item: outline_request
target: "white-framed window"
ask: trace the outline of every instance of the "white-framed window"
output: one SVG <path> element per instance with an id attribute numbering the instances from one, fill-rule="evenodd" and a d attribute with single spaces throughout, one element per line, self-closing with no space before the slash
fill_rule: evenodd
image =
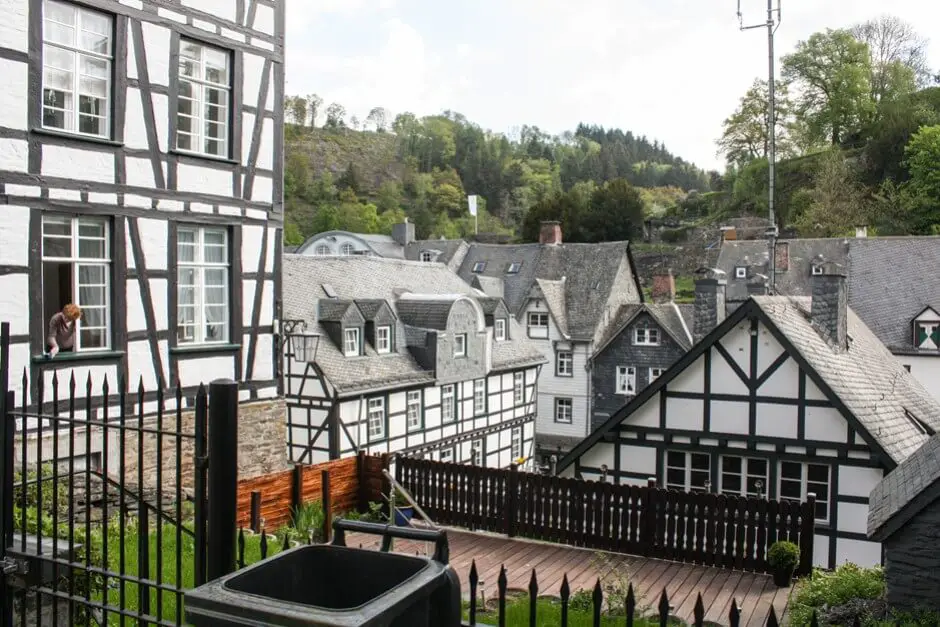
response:
<path id="1" fill-rule="evenodd" d="M 649 368 L 649 383 L 651 383 L 657 379 L 665 372 L 665 368 Z"/>
<path id="2" fill-rule="evenodd" d="M 618 366 L 616 376 L 616 394 L 627 395 L 632 395 L 636 394 L 636 368 L 631 366 Z"/>
<path id="3" fill-rule="evenodd" d="M 368 400 L 368 437 L 370 441 L 383 438 L 385 435 L 385 398 L 372 398 Z"/>
<path id="4" fill-rule="evenodd" d="M 454 452 L 453 448 L 447 448 L 445 449 L 441 449 L 440 454 L 440 462 L 447 463 L 453 463 L 454 459 Z"/>
<path id="5" fill-rule="evenodd" d="M 547 312 L 530 312 L 528 315 L 528 334 L 530 338 L 549 338 L 549 316 Z"/>
<path id="6" fill-rule="evenodd" d="M 554 419 L 556 423 L 572 424 L 573 408 L 573 399 L 569 398 L 555 398 L 554 409 Z"/>
<path id="7" fill-rule="evenodd" d="M 182 39 L 180 44 L 177 110 L 177 125 L 176 148 L 180 150 L 219 157 L 229 157 L 229 139 L 231 84 L 231 53 L 192 40 Z"/>
<path id="8" fill-rule="evenodd" d="M 183 344 L 219 343 L 228 341 L 229 331 L 229 304 L 230 298 L 228 232 L 225 228 L 179 226 L 177 236 L 178 290 L 178 343 Z"/>
<path id="9" fill-rule="evenodd" d="M 769 493 L 769 465 L 767 459 L 757 458 L 746 458 L 735 456 L 721 456 L 720 460 L 721 466 L 719 492 L 727 494 L 756 497 L 760 494 L 766 497 Z"/>
<path id="10" fill-rule="evenodd" d="M 425 262 L 430 262 L 433 260 L 433 256 L 431 252 L 429 251 L 421 251 L 420 256 L 420 261 Z"/>
<path id="11" fill-rule="evenodd" d="M 649 328 L 637 327 L 634 331 L 634 345 L 658 345 L 660 341 L 659 329 L 655 328 Z"/>
<path id="12" fill-rule="evenodd" d="M 522 262 L 513 262 L 508 265 L 506 270 L 507 274 L 518 274 L 521 269 Z"/>
<path id="13" fill-rule="evenodd" d="M 484 439 L 473 440 L 471 447 L 472 459 L 472 464 L 476 466 L 484 466 Z"/>
<path id="14" fill-rule="evenodd" d="M 377 353 L 382 354 L 389 353 L 391 348 L 391 326 L 380 326 L 376 328 L 376 349 Z"/>
<path id="15" fill-rule="evenodd" d="M 88 351 L 109 349 L 111 336 L 110 317 L 111 276 L 112 270 L 110 254 L 110 221 L 106 218 L 75 216 L 44 213 L 42 217 L 42 294 L 44 325 L 67 304 L 76 304 L 81 310 L 81 318 L 76 323 L 75 341 L 71 349 L 60 346 L 60 350 Z M 43 327 L 44 346 L 47 329 Z"/>
<path id="16" fill-rule="evenodd" d="M 502 318 L 495 319 L 495 339 L 498 341 L 506 341 L 506 319 Z"/>
<path id="17" fill-rule="evenodd" d="M 735 279 L 745 279 L 747 276 L 747 268 L 742 266 L 735 267 Z"/>
<path id="18" fill-rule="evenodd" d="M 486 413 L 486 384 L 484 379 L 476 379 L 473 383 L 473 400 L 474 416 L 480 416 Z"/>
<path id="19" fill-rule="evenodd" d="M 360 328 L 348 328 L 344 330 L 344 335 L 343 348 L 345 356 L 358 356 L 360 353 Z"/>
<path id="20" fill-rule="evenodd" d="M 455 418 L 455 404 L 454 385 L 446 385 L 441 388 L 441 415 L 442 423 L 452 422 Z"/>
<path id="21" fill-rule="evenodd" d="M 422 427 L 422 394 L 420 390 L 412 390 L 407 392 L 406 397 L 406 424 L 408 431 L 417 430 Z"/>
<path id="22" fill-rule="evenodd" d="M 330 247 L 324 244 L 320 244 L 315 247 L 315 256 L 329 256 L 331 253 Z"/>
<path id="23" fill-rule="evenodd" d="M 352 244 L 348 243 L 345 243 L 341 246 L 340 251 L 341 255 L 346 256 L 352 256 L 354 253 L 354 248 Z"/>
<path id="24" fill-rule="evenodd" d="M 822 266 L 815 264 L 814 263 L 811 267 L 811 275 L 815 276 L 822 275 L 823 271 L 823 270 Z"/>
<path id="25" fill-rule="evenodd" d="M 710 454 L 679 451 L 666 451 L 665 484 L 667 489 L 698 492 L 705 491 L 706 483 L 710 481 Z"/>
<path id="26" fill-rule="evenodd" d="M 513 386 L 514 404 L 518 405 L 524 402 L 525 395 L 524 372 L 515 372 L 514 375 Z"/>
<path id="27" fill-rule="evenodd" d="M 52 0 L 45 0 L 43 4 L 43 67 L 42 90 L 42 126 L 47 128 L 96 137 L 110 137 L 111 131 L 113 40 L 113 16 L 80 6 Z"/>
<path id="28" fill-rule="evenodd" d="M 454 340 L 454 351 L 453 353 L 454 357 L 462 357 L 466 356 L 467 352 L 467 334 L 456 334 Z"/>
<path id="29" fill-rule="evenodd" d="M 511 456 L 514 461 L 522 457 L 523 450 L 522 443 L 522 427 L 514 427 L 511 431 Z"/>
<path id="30" fill-rule="evenodd" d="M 476 262 L 473 267 L 472 271 L 475 273 L 481 273 L 485 270 L 486 264 L 486 262 Z"/>
<path id="31" fill-rule="evenodd" d="M 808 493 L 814 493 L 816 497 L 816 508 L 815 517 L 818 522 L 825 523 L 829 521 L 830 476 L 831 466 L 821 464 L 781 461 L 779 468 L 779 498 L 795 502 L 805 502 Z"/>
<path id="32" fill-rule="evenodd" d="M 556 376 L 564 376 L 568 377 L 573 376 L 573 355 L 571 351 L 558 351 L 556 354 Z"/>

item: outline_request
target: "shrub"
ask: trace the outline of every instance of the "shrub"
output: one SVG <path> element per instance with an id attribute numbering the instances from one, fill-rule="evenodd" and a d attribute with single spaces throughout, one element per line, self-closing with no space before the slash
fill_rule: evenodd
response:
<path id="1" fill-rule="evenodd" d="M 799 563 L 800 555 L 800 549 L 796 544 L 786 541 L 778 541 L 771 546 L 768 552 L 768 561 L 771 567 L 785 569 L 793 568 Z"/>
<path id="2" fill-rule="evenodd" d="M 593 590 L 581 589 L 575 592 L 570 596 L 568 605 L 570 610 L 578 612 L 591 612 L 594 606 L 593 599 Z"/>
<path id="3" fill-rule="evenodd" d="M 291 525 L 292 528 L 301 538 L 306 539 L 312 537 L 314 542 L 322 541 L 323 537 L 323 528 L 325 516 L 321 501 L 316 500 L 302 505 L 292 514 Z"/>
<path id="4" fill-rule="evenodd" d="M 851 563 L 847 563 L 830 572 L 815 570 L 810 577 L 800 581 L 794 589 L 791 598 L 790 609 L 791 625 L 809 625 L 814 608 L 818 611 L 824 607 L 836 607 L 853 600 L 866 599 L 872 600 L 881 598 L 885 590 L 884 575 L 881 567 L 863 568 Z"/>

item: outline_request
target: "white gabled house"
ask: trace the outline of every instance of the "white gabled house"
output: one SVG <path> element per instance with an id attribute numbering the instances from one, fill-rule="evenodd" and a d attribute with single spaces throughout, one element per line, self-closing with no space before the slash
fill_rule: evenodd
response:
<path id="1" fill-rule="evenodd" d="M 84 396 L 86 377 L 91 376 L 96 392 L 106 375 L 114 391 L 121 377 L 134 389 L 141 378 L 150 398 L 179 381 L 189 398 L 200 383 L 226 377 L 240 382 L 242 400 L 278 397 L 275 327 L 282 225 L 284 2 L 267 0 L 231 1 L 0 0 L 0 75 L 5 79 L 0 109 L 0 318 L 12 322 L 11 381 L 15 388 L 27 370 L 33 403 L 40 378 L 48 385 L 55 371 L 63 382 L 74 373 L 79 383 L 77 395 Z M 75 348 L 44 360 L 46 329 L 51 316 L 70 301 L 83 308 Z"/>
<path id="2" fill-rule="evenodd" d="M 319 334 L 315 355 L 307 355 L 302 363 L 294 357 L 292 341 L 285 342 L 284 366 L 285 392 L 288 409 L 288 453 L 293 462 L 315 463 L 365 452 L 370 454 L 391 453 L 491 467 L 506 467 L 522 458 L 530 459 L 533 450 L 538 372 L 546 360 L 511 315 L 502 299 L 489 297 L 474 289 L 444 265 L 365 256 L 312 256 L 299 254 L 284 256 L 285 321 L 299 334 L 302 320 L 308 333 Z"/>
<path id="3" fill-rule="evenodd" d="M 645 484 L 650 477 L 669 489 L 716 492 L 803 501 L 813 492 L 817 500 L 814 564 L 830 568 L 847 561 L 867 566 L 883 562 L 881 544 L 868 540 L 866 525 L 870 492 L 882 479 L 940 429 L 940 405 L 846 305 L 846 281 L 841 269 L 827 262 L 813 278 L 812 298 L 755 295 L 720 323 L 673 366 L 604 423 L 559 463 L 558 474 L 593 479 L 603 476 L 615 482 Z M 723 298 L 697 301 L 696 308 L 711 306 L 720 321 L 724 316 Z M 724 280 L 703 279 L 723 288 Z"/>

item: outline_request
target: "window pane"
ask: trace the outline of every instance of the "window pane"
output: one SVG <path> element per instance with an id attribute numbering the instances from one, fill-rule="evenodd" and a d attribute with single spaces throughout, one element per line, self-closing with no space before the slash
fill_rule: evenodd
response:
<path id="1" fill-rule="evenodd" d="M 741 493 L 741 479 L 739 475 L 731 474 L 723 474 L 722 479 L 722 491 L 726 492 Z"/>
<path id="2" fill-rule="evenodd" d="M 759 459 L 748 459 L 748 475 L 756 475 L 762 477 L 766 477 L 767 473 L 767 460 Z"/>
<path id="3" fill-rule="evenodd" d="M 190 304 L 181 304 L 178 309 L 178 324 L 193 324 L 195 321 L 195 307 Z"/>
<path id="4" fill-rule="evenodd" d="M 106 259 L 106 249 L 105 240 L 79 239 L 79 240 L 79 257 L 81 258 Z"/>
<path id="5" fill-rule="evenodd" d="M 226 254 L 226 250 L 224 246 L 207 246 L 205 249 L 205 263 L 227 263 Z"/>
<path id="6" fill-rule="evenodd" d="M 685 483 L 685 473 L 683 469 L 673 468 L 669 468 L 667 471 L 667 485 L 672 485 L 684 487 Z"/>
<path id="7" fill-rule="evenodd" d="M 82 307 L 82 326 L 91 328 L 96 327 L 104 327 L 106 319 L 105 313 L 105 309 L 97 307 L 88 307 L 86 302 L 83 302 Z"/>
<path id="8" fill-rule="evenodd" d="M 697 453 L 691 454 L 692 460 L 692 469 L 705 470 L 710 470 L 710 464 L 709 455 Z"/>
<path id="9" fill-rule="evenodd" d="M 84 50 L 94 52 L 103 55 L 110 55 L 110 33 L 101 34 L 94 32 L 89 32 L 84 29 L 81 33 L 81 39 L 80 48 Z M 87 28 L 87 21 L 84 26 Z"/>
<path id="10" fill-rule="evenodd" d="M 194 127 L 193 123 L 193 119 L 184 115 L 180 115 L 177 119 L 177 127 L 179 132 L 188 134 L 193 132 Z"/>
<path id="11" fill-rule="evenodd" d="M 221 230 L 206 230 L 204 233 L 204 241 L 207 246 L 225 246 L 226 242 L 226 232 Z"/>
<path id="12" fill-rule="evenodd" d="M 796 481 L 791 481 L 781 480 L 781 497 L 786 499 L 801 500 L 801 484 Z"/>
<path id="13" fill-rule="evenodd" d="M 224 148 L 224 144 L 222 141 L 214 140 L 207 139 L 204 143 L 206 153 L 219 156 L 223 156 Z"/>
<path id="14" fill-rule="evenodd" d="M 43 33 L 44 41 L 67 45 L 74 45 L 75 39 L 75 31 L 74 27 L 57 23 L 48 19 L 44 23 L 44 31 Z"/>
<path id="15" fill-rule="evenodd" d="M 178 149 L 185 150 L 192 150 L 194 145 L 192 137 L 182 133 L 177 134 L 177 145 Z"/>
<path id="16" fill-rule="evenodd" d="M 91 78 L 107 79 L 110 65 L 108 61 L 91 57 L 87 55 L 80 55 L 81 75 Z"/>
<path id="17" fill-rule="evenodd" d="M 735 457 L 729 457 L 725 456 L 727 457 L 722 457 L 722 468 L 723 472 L 740 473 L 741 471 L 741 458 Z"/>
<path id="18" fill-rule="evenodd" d="M 220 305 L 224 306 L 226 303 L 226 292 L 225 288 L 219 287 L 208 287 L 205 291 L 205 304 L 210 305 Z"/>
<path id="19" fill-rule="evenodd" d="M 809 464 L 807 467 L 808 476 L 807 477 L 808 481 L 819 482 L 828 482 L 828 467 L 823 465 Z"/>
<path id="20" fill-rule="evenodd" d="M 205 282 L 206 286 L 225 287 L 227 283 L 226 278 L 227 270 L 224 268 L 207 268 L 205 271 Z"/>
<path id="21" fill-rule="evenodd" d="M 178 281 L 180 288 L 186 287 L 188 289 L 195 285 L 196 270 L 193 268 L 179 268 L 178 275 Z"/>
<path id="22" fill-rule="evenodd" d="M 205 90 L 205 100 L 208 105 L 224 108 L 227 104 L 227 91 L 218 88 L 206 87 Z"/>
<path id="23" fill-rule="evenodd" d="M 178 88 L 179 88 L 179 100 L 185 100 L 190 103 L 194 97 L 193 92 L 193 85 L 191 82 L 184 80 L 180 80 Z"/>
<path id="24" fill-rule="evenodd" d="M 179 263 L 194 263 L 196 259 L 196 250 L 195 245 L 186 243 L 180 240 L 178 244 L 178 250 L 177 254 Z"/>
<path id="25" fill-rule="evenodd" d="M 72 74 L 69 70 L 55 68 L 46 66 L 44 69 L 44 86 L 47 92 L 52 92 L 44 97 L 44 103 L 49 106 L 63 107 L 65 100 L 64 96 L 56 95 L 56 92 L 70 92 L 72 88 Z"/>
<path id="26" fill-rule="evenodd" d="M 79 122 L 79 131 L 83 133 L 95 135 L 107 135 L 107 130 L 106 119 L 102 117 L 97 117 L 84 115 L 80 115 Z"/>
<path id="27" fill-rule="evenodd" d="M 51 215 L 43 216 L 43 224 L 42 226 L 44 235 L 52 235 L 71 236 L 71 220 L 68 218 Z"/>
<path id="28" fill-rule="evenodd" d="M 66 73 L 69 77 L 67 82 L 57 82 L 53 84 L 59 86 L 65 89 L 71 89 L 71 73 L 74 69 L 75 57 L 75 53 L 55 46 L 47 45 L 43 49 L 43 64 L 48 76 L 53 71 L 58 70 Z"/>
<path id="29" fill-rule="evenodd" d="M 79 266 L 78 278 L 80 286 L 106 286 L 106 267 L 99 265 L 83 265 Z M 92 304 L 99 304 L 104 305 L 104 300 L 99 303 L 89 303 Z"/>
<path id="30" fill-rule="evenodd" d="M 106 234 L 106 226 L 105 222 L 99 220 L 83 219 L 81 217 L 78 221 L 78 231 L 79 237 L 105 238 Z"/>
<path id="31" fill-rule="evenodd" d="M 204 48 L 206 67 L 206 71 L 205 80 L 216 83 L 223 84 L 228 84 L 228 65 L 229 55 L 222 51 L 210 48 Z"/>
<path id="32" fill-rule="evenodd" d="M 693 470 L 691 473 L 691 488 L 698 488 L 703 489 L 707 481 L 709 481 L 709 472 L 706 470 Z"/>
<path id="33" fill-rule="evenodd" d="M 80 328 L 80 346 L 84 349 L 104 348 L 107 346 L 106 339 L 106 333 L 104 329 L 92 329 Z"/>
<path id="34" fill-rule="evenodd" d="M 206 120 L 220 124 L 222 124 L 227 120 L 226 111 L 226 107 L 206 103 L 205 108 L 205 116 Z"/>
<path id="35" fill-rule="evenodd" d="M 71 240 L 62 238 L 50 237 L 43 237 L 43 249 L 42 253 L 43 257 L 71 258 Z"/>
<path id="36" fill-rule="evenodd" d="M 670 451 L 667 454 L 667 464 L 670 466 L 684 468 L 685 464 L 685 454 L 680 452 Z"/>
<path id="37" fill-rule="evenodd" d="M 781 462 L 781 477 L 790 479 L 799 480 L 802 478 L 802 465 L 794 462 Z"/>

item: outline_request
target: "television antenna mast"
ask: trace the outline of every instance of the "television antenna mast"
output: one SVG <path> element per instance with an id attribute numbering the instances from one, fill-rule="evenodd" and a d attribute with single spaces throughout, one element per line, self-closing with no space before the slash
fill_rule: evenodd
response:
<path id="1" fill-rule="evenodd" d="M 767 0 L 767 17 L 766 22 L 745 26 L 741 9 L 741 0 L 737 0 L 737 15 L 741 32 L 757 28 L 766 28 L 768 33 L 768 60 L 769 72 L 768 89 L 769 93 L 767 119 L 769 176 L 768 193 L 769 220 L 770 224 L 767 234 L 769 245 L 769 253 L 768 262 L 770 278 L 770 294 L 776 294 L 776 241 L 779 234 L 775 216 L 775 170 L 776 148 L 775 134 L 776 128 L 775 75 L 774 40 L 775 33 L 781 22 L 781 0 L 776 0 L 776 8 L 774 8 L 774 0 Z"/>

